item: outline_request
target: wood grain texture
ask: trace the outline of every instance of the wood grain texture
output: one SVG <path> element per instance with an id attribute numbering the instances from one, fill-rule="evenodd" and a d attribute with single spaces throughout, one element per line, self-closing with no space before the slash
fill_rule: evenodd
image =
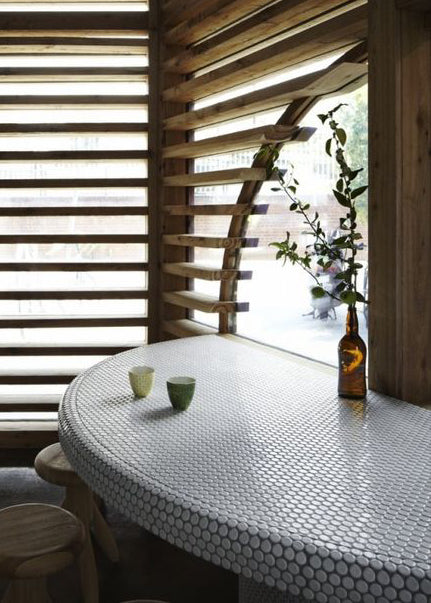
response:
<path id="1" fill-rule="evenodd" d="M 129 12 L 125 11 L 115 12 L 69 11 L 66 19 L 63 11 L 18 11 L 12 12 L 2 11 L 0 15 L 0 29 L 10 34 L 11 31 L 47 31 L 51 30 L 70 31 L 78 30 L 92 31 L 98 31 L 102 30 L 119 31 L 125 30 L 147 32 L 148 28 L 148 12 Z"/>
<path id="2" fill-rule="evenodd" d="M 163 325 L 164 332 L 179 338 L 184 337 L 213 334 L 217 334 L 218 330 L 216 329 L 189 319 L 184 319 L 178 320 L 165 321 Z"/>
<path id="3" fill-rule="evenodd" d="M 211 184 L 216 185 L 241 183 L 247 181 L 263 181 L 267 179 L 266 169 L 258 168 L 231 168 L 233 169 L 218 170 L 216 171 L 181 174 L 173 176 L 164 176 L 164 186 L 188 187 Z"/>
<path id="4" fill-rule="evenodd" d="M 162 265 L 162 271 L 171 274 L 177 274 L 189 278 L 197 278 L 210 281 L 231 280 L 236 278 L 240 280 L 250 280 L 252 276 L 252 271 L 226 270 L 220 269 L 187 262 L 182 262 L 180 263 L 166 263 Z"/>
<path id="5" fill-rule="evenodd" d="M 164 91 L 163 96 L 164 100 L 172 100 L 190 102 L 237 85 L 259 78 L 279 70 L 281 64 L 285 70 L 289 66 L 301 64 L 309 60 L 321 58 L 323 54 L 341 50 L 348 45 L 362 41 L 367 36 L 367 11 L 365 6 L 342 15 L 328 22 L 309 29 L 293 37 L 281 41 L 233 62 L 180 84 Z"/>
<path id="6" fill-rule="evenodd" d="M 188 215 L 192 216 L 201 215 L 214 216 L 233 215 L 266 214 L 268 209 L 268 204 L 261 204 L 251 207 L 246 204 L 200 204 L 198 205 L 186 205 L 182 206 L 178 205 L 166 205 L 162 208 L 164 212 L 171 215 Z"/>
<path id="7" fill-rule="evenodd" d="M 188 291 L 166 292 L 163 295 L 164 301 L 173 305 L 183 307 L 208 313 L 227 313 L 244 311 L 248 311 L 249 305 L 248 303 L 241 303 L 234 301 L 220 301 L 217 297 L 186 290 Z"/>
<path id="8" fill-rule="evenodd" d="M 278 142 L 300 142 L 307 141 L 315 131 L 315 128 L 268 125 L 231 133 L 214 137 L 207 138 L 202 140 L 164 147 L 163 152 L 164 158 L 173 157 L 194 158 L 216 154 L 224 153 L 258 147 L 264 144 L 270 144 Z"/>
<path id="9" fill-rule="evenodd" d="M 232 61 L 234 53 L 248 54 L 251 48 L 256 51 L 281 39 L 293 36 L 308 28 L 329 20 L 341 14 L 366 3 L 366 0 L 355 0 L 347 3 L 343 0 L 291 0 L 272 4 L 227 28 L 217 32 L 209 38 L 193 45 L 182 52 L 177 53 L 163 64 L 166 70 L 184 73 L 190 73 L 214 64 L 223 59 Z"/>
<path id="10" fill-rule="evenodd" d="M 165 245 L 172 245 L 186 247 L 199 247 L 232 249 L 245 246 L 248 247 L 255 247 L 258 243 L 258 239 L 254 238 L 250 238 L 246 239 L 241 237 L 223 237 L 193 234 L 177 234 L 175 235 L 163 235 L 163 241 Z"/>

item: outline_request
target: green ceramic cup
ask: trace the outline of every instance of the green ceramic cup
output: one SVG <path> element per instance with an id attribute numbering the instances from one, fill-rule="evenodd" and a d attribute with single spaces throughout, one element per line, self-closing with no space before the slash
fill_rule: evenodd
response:
<path id="1" fill-rule="evenodd" d="M 195 385 L 196 381 L 195 378 L 184 376 L 176 376 L 168 379 L 167 382 L 167 388 L 170 401 L 175 410 L 186 410 L 189 406 L 193 398 L 195 390 Z"/>

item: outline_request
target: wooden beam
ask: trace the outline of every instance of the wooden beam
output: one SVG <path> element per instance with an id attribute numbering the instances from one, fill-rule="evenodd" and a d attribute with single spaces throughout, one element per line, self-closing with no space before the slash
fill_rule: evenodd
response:
<path id="1" fill-rule="evenodd" d="M 112 234 L 108 233 L 104 234 L 54 234 L 0 234 L 0 245 L 7 244 L 27 243 L 28 244 L 38 243 L 42 244 L 53 243 L 68 243 L 72 244 L 83 243 L 111 243 L 115 244 L 148 243 L 148 236 L 141 234 Z"/>
<path id="2" fill-rule="evenodd" d="M 11 329 L 38 328 L 90 327 L 104 327 L 113 326 L 117 327 L 132 326 L 147 326 L 148 320 L 145 316 L 141 315 L 127 316 L 102 316 L 98 315 L 90 316 L 66 316 L 62 315 L 54 316 L 30 316 L 22 315 L 20 316 L 2 316 L 0 319 L 0 328 Z"/>
<path id="3" fill-rule="evenodd" d="M 6 385 L 45 384 L 69 384 L 79 373 L 79 371 L 52 371 L 48 373 L 36 374 L 19 371 L 14 374 L 0 374 L 0 384 Z"/>
<path id="4" fill-rule="evenodd" d="M 431 404 L 431 357 L 429 351 L 431 327 L 430 293 L 431 286 L 431 166 L 429 126 L 431 122 L 431 88 L 423 83 L 431 80 L 431 31 L 424 28 L 423 13 L 403 9 L 393 0 L 388 0 L 383 4 L 377 0 L 370 0 L 370 164 L 369 249 L 370 291 L 369 360 L 369 384 L 372 389 L 420 405 Z"/>
<path id="5" fill-rule="evenodd" d="M 236 23 L 227 29 L 223 29 L 208 39 L 194 45 L 181 52 L 177 53 L 165 62 L 164 66 L 167 71 L 173 71 L 187 74 L 198 70 L 224 59 L 231 61 L 234 53 L 239 53 L 251 52 L 249 47 L 253 47 L 253 52 L 282 39 L 293 36 L 311 27 L 330 20 L 339 15 L 365 4 L 367 0 L 355 0 L 347 3 L 343 0 L 291 0 L 287 2 L 278 2 L 269 6 L 247 18 Z M 273 37 L 278 35 L 277 40 Z"/>
<path id="6" fill-rule="evenodd" d="M 0 396 L 0 413 L 3 412 L 53 412 L 57 411 L 60 402 L 62 397 L 61 394 L 50 394 L 40 395 L 36 394 L 26 395 L 19 394 L 17 395 L 4 395 Z"/>
<path id="7" fill-rule="evenodd" d="M 203 204 L 201 205 L 168 205 L 164 206 L 163 210 L 166 214 L 173 215 L 186 215 L 193 216 L 200 215 L 213 216 L 242 215 L 259 214 L 263 215 L 266 214 L 269 206 L 268 204 L 261 204 L 251 207 L 246 204 Z"/>
<path id="8" fill-rule="evenodd" d="M 219 330 L 188 319 L 180 319 L 178 320 L 164 321 L 163 326 L 163 330 L 167 333 L 180 338 L 185 337 L 205 335 L 213 334 L 217 334 Z"/>
<path id="9" fill-rule="evenodd" d="M 20 272 L 25 271 L 44 272 L 51 271 L 66 272 L 111 271 L 138 271 L 136 272 L 148 271 L 148 264 L 145 262 L 97 262 L 95 261 L 85 262 L 16 262 L 0 262 L 0 272 Z"/>
<path id="10" fill-rule="evenodd" d="M 345 87 L 357 82 L 358 86 L 362 85 L 368 70 L 367 65 L 359 63 L 343 63 L 266 88 L 211 105 L 207 107 L 187 112 L 165 119 L 164 124 L 165 129 L 178 130 L 189 130 L 210 125 L 224 121 L 284 106 L 296 99 L 314 95 L 325 95 L 337 93 L 341 93 Z"/>
<path id="11" fill-rule="evenodd" d="M 164 10 L 166 26 L 175 25 L 165 33 L 165 42 L 170 43 L 176 43 L 189 44 L 193 40 L 202 38 L 215 32 L 220 28 L 224 27 L 265 6 L 269 0 L 203 0 L 191 3 L 187 0 L 180 2 L 176 1 L 168 3 Z"/>
<path id="12" fill-rule="evenodd" d="M 431 6 L 429 0 L 397 0 L 396 4 L 398 9 L 403 9 L 416 11 L 423 12 L 428 12 L 431 10 Z"/>
<path id="13" fill-rule="evenodd" d="M 114 299 L 148 299 L 148 293 L 145 289 L 125 288 L 99 289 L 95 288 L 90 290 L 79 290 L 75 289 L 63 290 L 55 290 L 47 289 L 33 290 L 29 289 L 21 290 L 0 290 L 0 300 L 77 300 L 82 299 L 91 300 Z"/>
<path id="14" fill-rule="evenodd" d="M 34 162 L 45 161 L 65 160 L 78 161 L 105 160 L 114 160 L 123 161 L 131 159 L 148 159 L 148 151 L 135 150 L 131 151 L 116 150 L 112 151 L 101 150 L 89 151 L 74 150 L 72 151 L 0 151 L 0 162 L 30 161 Z"/>
<path id="15" fill-rule="evenodd" d="M 220 248 L 229 249 L 243 247 L 256 247 L 258 243 L 258 239 L 254 238 L 250 238 L 246 239 L 238 237 L 234 238 L 230 237 L 224 237 L 190 234 L 172 234 L 163 236 L 163 241 L 165 245 L 170 245 L 190 247 Z"/>
<path id="16" fill-rule="evenodd" d="M 58 430 L 56 421 L 0 421 L 0 448 L 10 449 L 19 448 L 36 448 L 40 449 L 58 441 Z"/>
<path id="17" fill-rule="evenodd" d="M 63 37 L 57 36 L 47 37 L 37 36 L 33 37 L 29 34 L 25 36 L 0 36 L 0 55 L 25 55 L 32 56 L 35 54 L 49 53 L 50 56 L 55 55 L 61 55 L 65 56 L 70 55 L 119 55 L 123 56 L 134 55 L 146 56 L 148 51 L 148 39 L 138 38 L 130 38 L 80 37 Z"/>
<path id="18" fill-rule="evenodd" d="M 258 147 L 265 144 L 271 144 L 279 142 L 303 142 L 308 140 L 314 132 L 315 128 L 269 125 L 231 133 L 202 140 L 165 147 L 163 150 L 163 157 L 168 158 L 174 157 L 195 158 L 205 156 Z"/>
<path id="19" fill-rule="evenodd" d="M 84 123 L 4 123 L 0 124 L 0 133 L 7 134 L 42 133 L 59 133 L 82 132 L 86 132 L 90 133 L 95 132 L 109 133 L 116 132 L 146 132 L 148 129 L 148 124 L 144 122 L 133 123 L 131 122 L 120 123 L 116 122 L 112 123 L 104 123 L 86 122 Z"/>
<path id="20" fill-rule="evenodd" d="M 5 83 L 16 82 L 67 82 L 72 81 L 81 83 L 86 81 L 95 82 L 115 82 L 130 81 L 134 82 L 138 81 L 147 82 L 148 69 L 145 67 L 53 67 L 41 67 L 2 67 L 0 74 L 0 81 Z"/>
<path id="21" fill-rule="evenodd" d="M 249 307 L 249 303 L 241 303 L 233 301 L 221 301 L 215 297 L 191 291 L 181 291 L 177 292 L 166 292 L 162 295 L 165 302 L 174 305 L 208 313 L 222 313 L 224 314 L 233 312 L 248 311 Z"/>
<path id="22" fill-rule="evenodd" d="M 33 217 L 48 216 L 76 216 L 80 215 L 95 216 L 106 216 L 121 215 L 119 216 L 134 215 L 144 216 L 148 215 L 148 207 L 135 205 L 130 206 L 124 205 L 115 205 L 111 206 L 10 206 L 0 206 L 0 217 L 7 216 Z"/>
<path id="23" fill-rule="evenodd" d="M 25 357 L 32 356 L 75 356 L 86 355 L 107 356 L 112 355 L 144 345 L 146 341 L 123 342 L 117 345 L 95 344 L 94 341 L 70 345 L 64 345 L 64 343 L 24 343 L 20 344 L 0 343 L 0 356 L 21 356 Z M 0 396 L 0 407 L 3 402 L 3 396 Z"/>
<path id="24" fill-rule="evenodd" d="M 38 178 L 40 179 L 10 180 L 0 180 L 0 186 L 4 189 L 36 189 L 43 188 L 45 189 L 56 188 L 64 189 L 71 188 L 75 189 L 80 188 L 96 188 L 100 189 L 105 188 L 147 188 L 148 180 L 144 178 L 100 178 L 96 179 L 92 178 L 82 179 L 75 178 L 65 179 L 56 179 Z"/>
<path id="25" fill-rule="evenodd" d="M 221 170 L 216 171 L 196 173 L 184 174 L 173 176 L 166 176 L 164 179 L 164 186 L 175 186 L 184 187 L 193 186 L 216 185 L 241 183 L 245 181 L 263 181 L 267 179 L 267 174 L 265 169 L 251 168 L 235 168 L 231 169 Z"/>
<path id="26" fill-rule="evenodd" d="M 2 109 L 11 108 L 42 109 L 47 107 L 53 109 L 99 109 L 103 108 L 108 109 L 128 109 L 133 108 L 137 109 L 145 107 L 148 102 L 148 95 L 2 95 L 0 98 L 0 106 Z"/>
<path id="27" fill-rule="evenodd" d="M 108 30 L 120 32 L 126 30 L 144 33 L 148 32 L 148 12 L 138 12 L 116 11 L 109 12 L 105 11 L 101 12 L 81 11 L 48 11 L 19 11 L 11 12 L 1 11 L 0 16 L 0 29 L 6 32 L 9 37 L 12 31 L 38 31 L 47 32 L 51 30 L 70 31 L 78 30 L 93 31 L 104 31 Z"/>
<path id="28" fill-rule="evenodd" d="M 167 100 L 190 102 L 198 99 L 256 79 L 260 79 L 269 74 L 280 70 L 280 65 L 285 69 L 307 62 L 312 59 L 320 58 L 325 54 L 342 50 L 348 45 L 362 41 L 366 37 L 367 29 L 367 15 L 366 6 L 362 6 L 327 22 L 311 28 L 297 35 L 274 44 L 212 71 L 173 87 L 164 91 L 163 98 Z"/>
<path id="29" fill-rule="evenodd" d="M 162 265 L 162 271 L 171 274 L 175 274 L 189 278 L 195 278 L 212 281 L 229 280 L 235 279 L 244 280 L 250 280 L 252 276 L 252 271 L 228 270 L 221 269 L 188 262 L 181 262 L 179 263 L 166 263 Z"/>

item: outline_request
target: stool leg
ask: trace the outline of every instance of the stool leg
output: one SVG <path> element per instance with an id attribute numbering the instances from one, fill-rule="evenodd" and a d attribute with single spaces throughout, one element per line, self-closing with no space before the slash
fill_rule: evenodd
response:
<path id="1" fill-rule="evenodd" d="M 90 531 L 90 527 L 93 517 L 94 502 L 93 502 L 92 493 L 88 487 L 84 485 L 66 488 L 66 496 L 62 507 L 71 512 L 82 521 L 85 528 L 86 537 L 82 553 L 79 560 L 79 564 L 83 594 L 83 599 L 85 603 L 99 603 L 99 598 L 98 577 Z"/>
<path id="2" fill-rule="evenodd" d="M 94 535 L 99 545 L 108 558 L 113 562 L 119 562 L 119 553 L 117 545 L 109 527 L 95 502 L 93 504 L 93 529 Z"/>
<path id="3" fill-rule="evenodd" d="M 46 585 L 46 578 L 37 578 L 39 579 L 15 580 L 11 583 L 6 593 L 1 602 L 2 603 L 50 603 L 50 599 L 47 592 Z"/>

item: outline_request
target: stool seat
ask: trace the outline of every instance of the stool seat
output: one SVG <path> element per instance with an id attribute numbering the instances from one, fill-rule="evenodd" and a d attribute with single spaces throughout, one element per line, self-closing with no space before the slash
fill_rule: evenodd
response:
<path id="1" fill-rule="evenodd" d="M 84 526 L 73 514 L 59 507 L 45 504 L 22 504 L 0 510 L 0 577 L 11 580 L 1 603 L 46 603 L 50 601 L 46 586 L 46 577 L 69 566 L 82 552 L 86 536 Z"/>
<path id="2" fill-rule="evenodd" d="M 81 485 L 82 481 L 69 462 L 62 449 L 60 443 L 55 443 L 41 450 L 36 457 L 34 463 L 35 468 L 38 474 L 47 482 L 62 486 L 74 486 Z"/>

